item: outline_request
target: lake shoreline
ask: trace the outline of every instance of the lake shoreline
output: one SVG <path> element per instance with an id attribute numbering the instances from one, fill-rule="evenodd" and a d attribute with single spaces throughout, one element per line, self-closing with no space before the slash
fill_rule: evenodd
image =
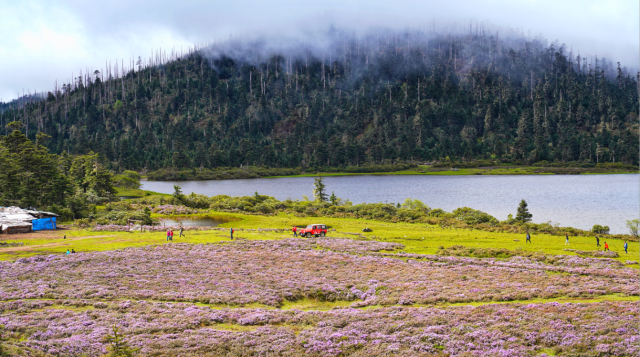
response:
<path id="1" fill-rule="evenodd" d="M 436 167 L 425 165 L 417 165 L 411 168 L 393 171 L 352 172 L 344 171 L 317 171 L 297 169 L 285 169 L 293 174 L 273 175 L 266 173 L 262 175 L 260 171 L 249 168 L 241 169 L 209 171 L 215 174 L 202 176 L 198 171 L 190 170 L 176 171 L 173 175 L 167 176 L 151 175 L 152 177 L 144 177 L 144 181 L 219 181 L 243 179 L 311 177 L 320 176 L 352 176 L 373 175 L 377 176 L 388 175 L 421 175 L 444 176 L 487 175 L 513 176 L 530 175 L 605 175 L 628 174 L 638 174 L 640 171 L 622 168 L 592 167 L 552 167 L 513 165 L 467 168 L 450 167 L 448 168 Z M 270 168 L 266 171 L 279 169 Z M 301 173 L 295 173 L 291 171 L 298 171 Z"/>
<path id="2" fill-rule="evenodd" d="M 345 175 L 323 176 L 327 193 L 354 203 L 402 203 L 408 198 L 417 199 L 429 206 L 449 211 L 466 206 L 486 212 L 501 220 L 507 219 L 509 214 L 515 215 L 515 210 L 521 199 L 525 199 L 529 204 L 536 221 L 543 222 L 552 221 L 583 229 L 590 229 L 595 224 L 611 226 L 613 233 L 626 231 L 624 221 L 637 218 L 638 207 L 638 174 L 586 175 L 423 175 L 373 174 L 369 175 Z M 189 181 L 143 181 L 141 189 L 168 194 L 174 193 L 174 185 L 180 186 L 185 196 L 194 193 L 208 196 L 225 195 L 234 197 L 253 196 L 255 192 L 282 200 L 302 200 L 313 195 L 315 175 L 303 177 L 291 177 L 233 180 Z"/>

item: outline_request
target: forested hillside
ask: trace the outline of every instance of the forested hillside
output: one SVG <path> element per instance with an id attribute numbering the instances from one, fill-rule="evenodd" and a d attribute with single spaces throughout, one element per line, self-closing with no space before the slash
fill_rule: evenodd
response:
<path id="1" fill-rule="evenodd" d="M 158 51 L 151 58 L 130 63 L 107 64 L 107 68 L 84 74 L 50 92 L 45 100 L 27 99 L 2 106 L 1 125 L 18 120 L 31 140 L 41 131 L 52 137 L 45 144 L 51 152 L 75 154 L 99 153 L 111 169 L 156 170 L 162 168 L 210 168 L 249 165 L 273 167 L 347 166 L 441 160 L 448 156 L 452 160 L 492 159 L 496 161 L 529 164 L 543 160 L 579 164 L 614 162 L 638 165 L 638 75 L 629 73 L 619 65 L 598 57 L 583 58 L 558 43 L 547 45 L 545 40 L 504 35 L 477 28 L 454 35 L 431 31 L 373 32 L 357 37 L 332 29 L 323 50 L 299 43 L 276 51 L 262 42 L 228 41 L 181 53 Z"/>

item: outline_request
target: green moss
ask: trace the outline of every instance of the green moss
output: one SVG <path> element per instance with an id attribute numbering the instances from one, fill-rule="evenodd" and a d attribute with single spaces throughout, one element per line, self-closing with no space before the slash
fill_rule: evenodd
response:
<path id="1" fill-rule="evenodd" d="M 294 302 L 286 301 L 281 307 L 281 309 L 289 310 L 293 309 L 309 311 L 307 310 L 329 310 L 338 307 L 347 307 L 351 305 L 354 301 L 319 301 L 321 300 L 306 298 L 308 299 L 304 299 L 293 301 Z"/>
<path id="2" fill-rule="evenodd" d="M 235 324 L 219 323 L 220 324 L 215 324 L 208 327 L 217 330 L 229 331 L 238 332 L 253 331 L 259 328 L 261 326 L 254 326 L 252 325 L 248 326 Z"/>

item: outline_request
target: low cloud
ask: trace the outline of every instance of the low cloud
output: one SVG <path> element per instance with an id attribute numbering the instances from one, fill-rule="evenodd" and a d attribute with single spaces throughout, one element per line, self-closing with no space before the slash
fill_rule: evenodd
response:
<path id="1" fill-rule="evenodd" d="M 256 1 L 215 2 L 199 1 L 135 1 L 113 0 L 103 4 L 78 0 L 47 1 L 43 0 L 25 0 L 0 3 L 0 32 L 3 36 L 0 46 L 0 96 L 5 102 L 16 98 L 23 89 L 46 91 L 51 89 L 54 81 L 65 82 L 80 71 L 102 69 L 106 60 L 116 60 L 150 56 L 152 49 L 188 48 L 192 43 L 226 39 L 231 35 L 240 38 L 254 38 L 259 35 L 268 38 L 306 39 L 321 30 L 325 31 L 331 26 L 348 29 L 355 32 L 378 26 L 396 29 L 407 28 L 429 28 L 435 21 L 453 23 L 462 28 L 472 22 L 486 22 L 520 31 L 532 37 L 539 34 L 551 41 L 557 40 L 583 55 L 604 57 L 632 69 L 639 68 L 639 3 L 634 1 L 539 0 L 431 1 L 346 1 L 329 0 L 321 2 L 280 0 L 266 2 Z"/>

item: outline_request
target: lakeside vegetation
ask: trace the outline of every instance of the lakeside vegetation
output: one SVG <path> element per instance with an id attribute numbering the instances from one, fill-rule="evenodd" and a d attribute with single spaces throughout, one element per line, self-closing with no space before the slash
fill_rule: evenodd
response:
<path id="1" fill-rule="evenodd" d="M 355 204 L 324 192 L 325 200 L 313 199 L 293 200 L 289 199 L 281 201 L 269 196 L 261 195 L 257 192 L 252 196 L 233 197 L 221 195 L 211 197 L 198 194 L 183 195 L 179 187 L 175 186 L 176 190 L 173 195 L 151 195 L 132 200 L 107 204 L 93 219 L 83 220 L 83 224 L 106 224 L 104 217 L 117 213 L 124 220 L 134 216 L 140 219 L 140 212 L 146 208 L 148 212 L 145 222 L 151 222 L 153 208 L 168 205 L 218 214 L 220 212 L 260 215 L 271 217 L 286 214 L 298 217 L 349 218 L 395 222 L 423 223 L 448 228 L 472 229 L 490 232 L 503 232 L 522 233 L 529 232 L 546 233 L 561 236 L 568 234 L 572 236 L 593 236 L 609 232 L 595 222 L 593 230 L 584 230 L 547 223 L 535 223 L 510 216 L 507 220 L 501 221 L 484 212 L 467 207 L 462 207 L 450 212 L 437 208 L 431 208 L 418 200 L 408 199 L 401 203 L 377 203 Z M 621 239 L 638 240 L 637 235 L 629 234 L 607 235 L 613 239 Z M 515 215 L 517 207 L 513 207 Z"/>
<path id="2" fill-rule="evenodd" d="M 570 164 L 544 162 L 536 163 L 530 166 L 506 164 L 487 160 L 468 162 L 443 162 L 431 165 L 413 164 L 377 165 L 338 167 L 281 168 L 269 168 L 250 166 L 239 168 L 232 168 L 224 167 L 213 169 L 163 169 L 151 172 L 146 175 L 147 180 L 158 181 L 215 180 L 259 178 L 294 177 L 310 177 L 319 174 L 324 176 L 373 175 L 377 174 L 388 175 L 528 175 L 551 174 L 569 175 L 588 174 L 627 174 L 638 173 L 638 167 L 621 163 L 591 164 L 568 163 Z"/>

